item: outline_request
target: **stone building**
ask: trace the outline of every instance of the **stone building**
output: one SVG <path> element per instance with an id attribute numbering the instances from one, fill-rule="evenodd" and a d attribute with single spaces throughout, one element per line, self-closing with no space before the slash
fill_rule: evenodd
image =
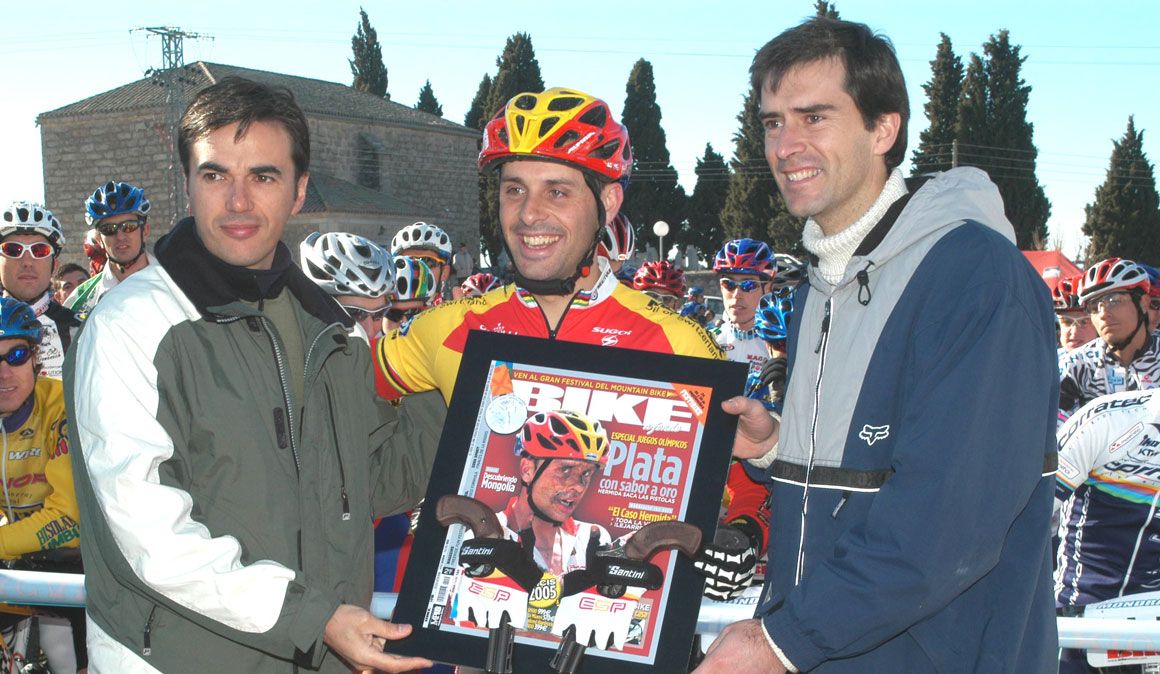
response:
<path id="1" fill-rule="evenodd" d="M 386 244 L 400 227 L 421 220 L 442 226 L 456 243 L 463 241 L 477 254 L 479 235 L 477 172 L 478 133 L 453 122 L 336 83 L 226 65 L 198 62 L 183 67 L 182 77 L 186 101 L 203 88 L 227 76 L 238 76 L 290 89 L 306 114 L 311 134 L 311 176 L 305 206 L 289 223 L 283 239 L 293 248 L 310 231 L 351 231 Z M 40 115 L 46 204 L 63 222 L 69 243 L 65 258 L 78 260 L 85 226 L 83 202 L 96 186 L 111 179 L 130 181 L 143 187 L 153 206 L 150 218 L 153 241 L 170 229 L 184 200 L 174 201 L 172 171 L 180 171 L 179 161 L 170 147 L 165 89 L 156 79 L 145 78 Z"/>

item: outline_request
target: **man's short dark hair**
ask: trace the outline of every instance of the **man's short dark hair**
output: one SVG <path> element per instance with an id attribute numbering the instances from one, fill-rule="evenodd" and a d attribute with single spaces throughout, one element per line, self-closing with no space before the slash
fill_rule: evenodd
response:
<path id="1" fill-rule="evenodd" d="M 887 166 L 891 170 L 903 162 L 907 145 L 907 127 L 910 114 L 908 96 L 903 75 L 891 42 L 885 36 L 875 33 L 864 24 L 821 17 L 814 17 L 780 34 L 761 48 L 755 57 L 750 69 L 751 83 L 756 95 L 764 89 L 775 93 L 787 72 L 796 66 L 830 58 L 838 58 L 846 68 L 845 89 L 854 101 L 868 130 L 872 129 L 881 115 L 896 112 L 901 115 L 900 125 L 895 143 L 885 155 Z"/>
<path id="2" fill-rule="evenodd" d="M 182 115 L 178 133 L 178 150 L 183 169 L 188 178 L 189 170 L 190 145 L 219 129 L 237 123 L 238 127 L 234 140 L 240 140 L 253 122 L 276 122 L 282 125 L 289 135 L 291 143 L 291 155 L 295 168 L 296 180 L 309 170 L 310 146 L 309 131 L 305 116 L 290 90 L 283 87 L 275 87 L 238 77 L 227 77 L 198 93 Z"/>

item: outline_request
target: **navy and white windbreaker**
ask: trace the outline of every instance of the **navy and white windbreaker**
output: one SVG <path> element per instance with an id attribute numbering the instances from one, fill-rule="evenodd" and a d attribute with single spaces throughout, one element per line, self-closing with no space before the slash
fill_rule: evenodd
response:
<path id="1" fill-rule="evenodd" d="M 808 283 L 798 289 L 788 343 L 791 367 L 776 461 L 770 466 L 773 517 L 766 586 L 757 613 L 773 641 L 799 670 L 822 672 L 1054 672 L 1058 641 L 1053 607 L 1050 541 L 1058 386 L 1053 311 L 1047 287 L 1017 249 L 997 189 L 982 171 L 965 167 L 908 183 L 909 194 L 897 201 L 858 247 L 838 285 L 827 283 L 811 266 Z"/>

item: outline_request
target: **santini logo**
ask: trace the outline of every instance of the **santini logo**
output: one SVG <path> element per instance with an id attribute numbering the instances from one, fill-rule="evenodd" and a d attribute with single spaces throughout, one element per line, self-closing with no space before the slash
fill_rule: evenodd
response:
<path id="1" fill-rule="evenodd" d="M 646 577 L 645 571 L 623 567 L 617 564 L 610 564 L 608 568 L 608 572 L 611 577 L 619 579 L 642 580 Z"/>
<path id="2" fill-rule="evenodd" d="M 877 426 L 872 426 L 868 424 L 863 426 L 858 437 L 866 441 L 868 445 L 872 445 L 879 440 L 882 440 L 888 437 L 890 428 L 889 425 Z"/>

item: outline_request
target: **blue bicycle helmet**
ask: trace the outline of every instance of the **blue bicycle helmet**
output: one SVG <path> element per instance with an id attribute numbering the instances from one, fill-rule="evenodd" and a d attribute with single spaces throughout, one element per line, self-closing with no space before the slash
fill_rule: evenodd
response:
<path id="1" fill-rule="evenodd" d="M 716 254 L 712 270 L 720 274 L 728 273 L 757 275 L 766 280 L 772 279 L 776 273 L 777 267 L 772 249 L 764 242 L 747 238 L 728 241 Z"/>
<path id="2" fill-rule="evenodd" d="M 787 335 L 788 323 L 793 311 L 792 295 L 788 294 L 782 295 L 771 293 L 762 297 L 755 313 L 754 328 L 758 336 L 763 340 L 770 343 L 784 341 Z"/>
<path id="3" fill-rule="evenodd" d="M 149 200 L 145 197 L 143 189 L 126 182 L 110 181 L 96 189 L 92 195 L 85 202 L 87 224 L 91 226 L 103 219 L 108 217 L 130 213 L 146 218 L 151 206 Z"/>
<path id="4" fill-rule="evenodd" d="M 23 302 L 11 297 L 0 297 L 0 339 L 25 339 L 35 345 L 40 344 L 43 333 L 43 328 L 32 308 Z"/>

